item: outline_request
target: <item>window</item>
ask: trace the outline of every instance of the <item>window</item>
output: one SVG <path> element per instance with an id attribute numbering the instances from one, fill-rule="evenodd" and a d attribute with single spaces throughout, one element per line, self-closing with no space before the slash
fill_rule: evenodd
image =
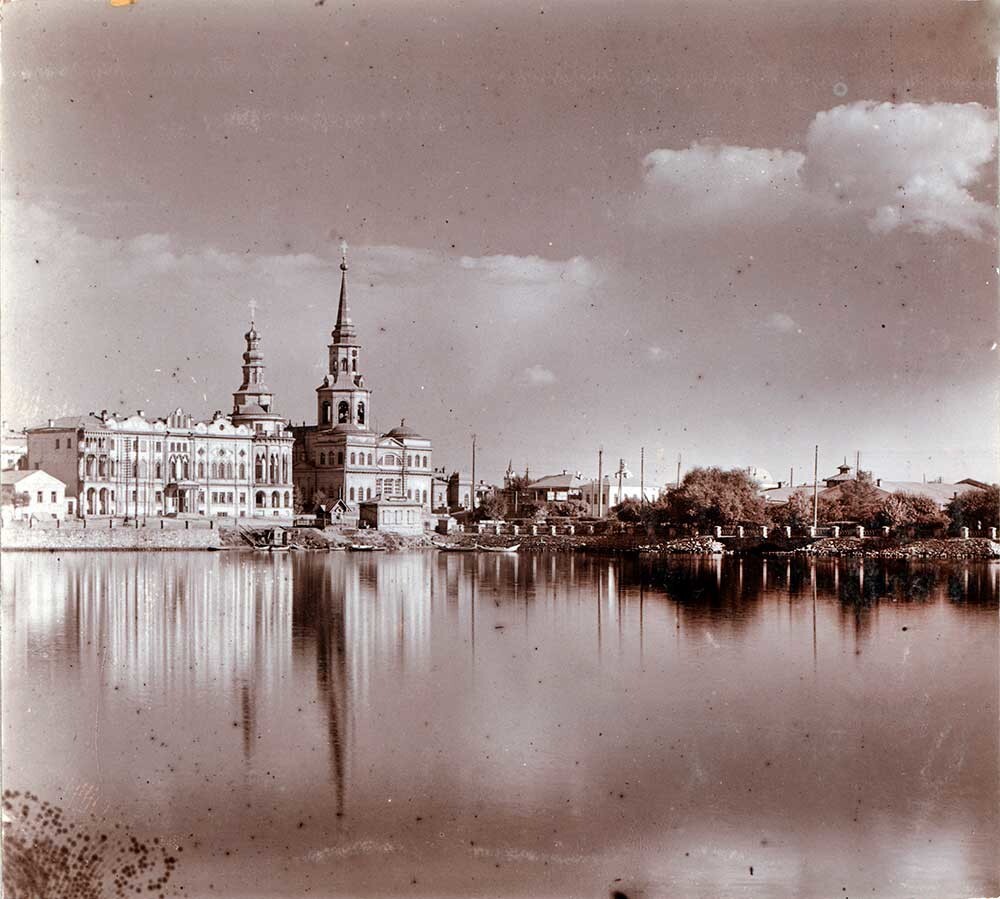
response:
<path id="1" fill-rule="evenodd" d="M 291 502 L 290 493 L 286 491 L 284 495 L 284 506 L 289 509 Z"/>
<path id="2" fill-rule="evenodd" d="M 200 479 L 204 478 L 205 474 L 205 468 L 203 462 L 199 462 L 197 467 L 198 477 Z"/>
<path id="3" fill-rule="evenodd" d="M 260 481 L 264 480 L 264 463 L 262 457 L 257 457 L 255 464 L 255 480 Z"/>
<path id="4" fill-rule="evenodd" d="M 344 459 L 344 455 L 343 451 L 338 451 L 337 456 L 337 465 L 343 465 Z"/>
<path id="5" fill-rule="evenodd" d="M 66 446 L 67 448 L 71 448 L 72 447 L 72 443 L 71 439 L 67 438 L 66 442 Z"/>
<path id="6" fill-rule="evenodd" d="M 372 495 L 372 492 L 370 487 L 366 489 L 366 499 L 370 500 Z"/>
<path id="7" fill-rule="evenodd" d="M 413 498 L 413 493 L 412 489 L 408 489 L 407 492 L 407 496 L 408 500 Z"/>
<path id="8" fill-rule="evenodd" d="M 322 466 L 326 466 L 326 456 L 325 452 L 321 452 L 320 455 L 320 460 L 319 464 Z"/>
<path id="9" fill-rule="evenodd" d="M 239 495 L 239 501 L 241 505 L 245 503 L 246 501 L 246 494 L 242 492 Z"/>
<path id="10" fill-rule="evenodd" d="M 60 449 L 60 438 L 56 438 L 55 441 L 55 449 Z"/>
<path id="11" fill-rule="evenodd" d="M 37 500 L 38 504 L 43 502 L 43 492 L 41 491 L 37 491 Z"/>
<path id="12" fill-rule="evenodd" d="M 349 413 L 349 404 L 345 401 L 341 401 L 338 405 L 338 423 L 345 423 L 348 421 Z"/>
<path id="13" fill-rule="evenodd" d="M 239 477 L 241 480 L 246 478 L 246 468 L 245 463 L 241 462 L 239 466 Z"/>
<path id="14" fill-rule="evenodd" d="M 412 455 L 407 454 L 406 459 L 406 463 L 407 467 L 412 467 L 413 463 L 412 462 Z"/>
<path id="15" fill-rule="evenodd" d="M 355 489 L 356 488 L 352 487 L 349 490 L 349 497 L 350 501 L 354 501 L 355 499 Z"/>
<path id="16" fill-rule="evenodd" d="M 161 479 L 162 473 L 162 468 L 160 462 L 155 462 L 155 479 Z"/>
<path id="17" fill-rule="evenodd" d="M 356 460 L 356 455 L 353 451 L 350 455 L 350 461 L 352 465 L 355 464 Z"/>
<path id="18" fill-rule="evenodd" d="M 162 451 L 162 442 L 160 441 L 156 441 L 155 446 L 155 450 L 158 452 Z"/>
<path id="19" fill-rule="evenodd" d="M 158 504 L 162 502 L 162 492 L 160 491 L 156 491 L 155 494 L 155 500 Z"/>
<path id="20" fill-rule="evenodd" d="M 362 426 L 365 422 L 365 405 L 362 401 L 357 404 L 357 423 Z"/>
<path id="21" fill-rule="evenodd" d="M 329 401 L 323 401 L 321 409 L 321 423 L 325 425 L 331 423 L 331 405 Z"/>
<path id="22" fill-rule="evenodd" d="M 348 369 L 348 360 L 346 357 L 341 360 L 341 370 L 347 373 Z"/>

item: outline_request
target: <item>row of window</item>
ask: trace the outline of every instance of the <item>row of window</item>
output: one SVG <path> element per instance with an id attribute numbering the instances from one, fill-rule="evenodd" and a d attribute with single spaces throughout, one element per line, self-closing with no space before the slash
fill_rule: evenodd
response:
<path id="1" fill-rule="evenodd" d="M 103 489 L 98 493 L 93 487 L 87 491 L 88 514 L 109 514 L 108 499 L 113 504 L 116 499 L 116 491 Z M 258 491 L 254 498 L 256 507 L 261 508 L 291 508 L 291 492 L 274 491 L 269 495 L 263 491 Z M 211 499 L 213 504 L 234 504 L 234 491 L 211 491 Z M 157 511 L 161 511 L 163 500 L 163 492 L 158 490 L 154 494 Z M 136 490 L 131 490 L 130 495 L 131 504 L 135 505 L 138 499 Z M 198 491 L 198 503 L 205 503 L 206 491 Z M 246 503 L 246 494 L 242 492 L 238 494 L 240 506 Z M 39 503 L 43 502 L 43 492 L 38 490 L 37 499 Z M 52 491 L 51 502 L 57 502 L 56 493 Z"/>
<path id="2" fill-rule="evenodd" d="M 255 481 L 265 482 L 265 474 L 269 483 L 287 483 L 289 479 L 289 467 L 287 457 L 283 457 L 280 462 L 274 456 L 267 465 L 262 457 L 257 459 L 255 465 Z M 85 473 L 87 477 L 115 477 L 120 471 L 115 459 L 87 457 L 85 464 Z M 235 475 L 241 480 L 246 478 L 246 464 L 241 462 L 237 467 L 231 462 L 211 462 L 208 468 L 210 479 L 234 479 Z M 190 465 L 187 460 L 175 459 L 168 464 L 168 469 L 174 480 L 188 479 L 190 475 Z M 144 460 L 132 462 L 130 476 L 139 479 L 145 479 L 149 472 L 148 463 Z M 157 460 L 152 467 L 154 480 L 163 479 L 163 465 Z M 196 470 L 198 480 L 204 479 L 206 475 L 206 463 L 198 462 Z"/>
<path id="3" fill-rule="evenodd" d="M 345 451 L 338 451 L 336 455 L 336 463 L 334 463 L 334 455 L 332 451 L 329 453 L 319 452 L 319 466 L 334 465 L 344 465 Z M 429 457 L 425 455 L 419 455 L 406 454 L 406 464 L 407 468 L 429 468 Z M 373 453 L 362 453 L 350 452 L 349 461 L 351 465 L 373 465 Z M 394 466 L 403 464 L 403 457 L 393 453 L 388 453 L 378 458 L 378 466 Z"/>
<path id="4" fill-rule="evenodd" d="M 37 491 L 36 498 L 37 503 L 44 503 L 44 491 Z M 51 491 L 50 498 L 50 502 L 54 503 L 58 502 L 57 497 L 56 491 Z"/>

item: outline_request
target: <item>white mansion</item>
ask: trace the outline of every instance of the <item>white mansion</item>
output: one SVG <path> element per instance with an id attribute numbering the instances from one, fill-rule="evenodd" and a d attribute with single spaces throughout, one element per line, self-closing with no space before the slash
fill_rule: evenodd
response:
<path id="1" fill-rule="evenodd" d="M 73 498 L 78 516 L 139 516 L 156 515 L 250 517 L 284 517 L 293 515 L 292 476 L 292 437 L 283 418 L 272 410 L 272 395 L 265 383 L 258 334 L 252 322 L 246 337 L 242 384 L 234 394 L 233 412 L 228 417 L 217 411 L 209 421 L 197 421 L 179 409 L 160 419 L 147 418 L 142 411 L 130 416 L 117 416 L 104 412 L 49 420 L 46 426 L 27 430 L 28 468 L 44 470 L 65 483 L 67 501 Z"/>

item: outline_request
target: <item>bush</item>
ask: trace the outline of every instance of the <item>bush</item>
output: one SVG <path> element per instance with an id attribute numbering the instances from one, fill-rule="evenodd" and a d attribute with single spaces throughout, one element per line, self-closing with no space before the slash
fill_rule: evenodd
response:
<path id="1" fill-rule="evenodd" d="M 763 498 L 758 494 L 756 484 L 744 471 L 737 469 L 727 471 L 715 467 L 693 469 L 686 474 L 679 488 L 669 492 L 663 502 L 656 504 L 655 516 L 657 521 L 668 520 L 679 523 L 693 524 L 701 528 L 739 523 L 760 524 L 765 521 L 765 504 Z"/>
<path id="2" fill-rule="evenodd" d="M 951 532 L 957 534 L 962 527 L 969 527 L 971 531 L 997 526 L 1000 515 L 1000 487 L 993 485 L 985 489 L 972 490 L 953 498 L 945 509 Z"/>
<path id="3" fill-rule="evenodd" d="M 934 500 L 926 496 L 897 492 L 890 495 L 883 500 L 876 517 L 878 525 L 885 525 L 895 529 L 909 527 L 924 528 L 941 527 L 947 523 L 947 518 L 939 509 Z"/>

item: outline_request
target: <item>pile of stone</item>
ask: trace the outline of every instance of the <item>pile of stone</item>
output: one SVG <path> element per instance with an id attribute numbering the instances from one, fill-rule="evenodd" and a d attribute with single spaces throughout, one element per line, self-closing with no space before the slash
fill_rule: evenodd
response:
<path id="1" fill-rule="evenodd" d="M 869 542 L 869 548 L 866 553 L 865 538 L 855 537 L 839 537 L 821 538 L 810 544 L 795 550 L 798 552 L 818 556 L 846 556 L 868 554 L 873 548 Z"/>
<path id="2" fill-rule="evenodd" d="M 725 547 L 721 542 L 710 536 L 693 536 L 639 547 L 640 552 L 649 553 L 694 554 L 704 555 L 709 554 L 721 554 L 725 551 Z"/>
<path id="3" fill-rule="evenodd" d="M 871 554 L 875 557 L 893 559 L 929 559 L 948 560 L 993 559 L 1000 558 L 1000 543 L 986 538 L 969 539 L 929 539 L 916 541 L 902 546 L 883 549 Z"/>

